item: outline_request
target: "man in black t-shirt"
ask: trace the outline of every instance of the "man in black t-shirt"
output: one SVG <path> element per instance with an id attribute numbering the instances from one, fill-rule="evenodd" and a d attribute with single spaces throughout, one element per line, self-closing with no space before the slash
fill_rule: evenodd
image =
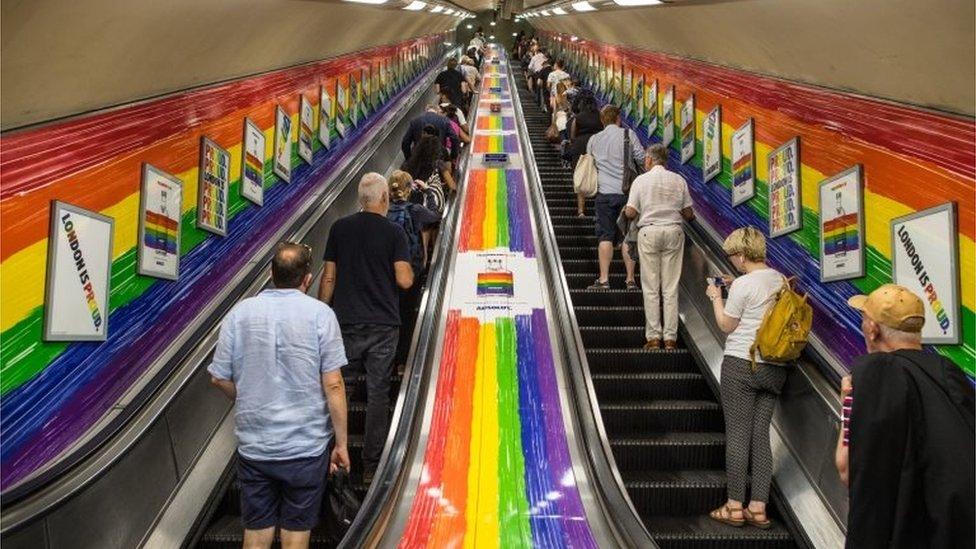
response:
<path id="1" fill-rule="evenodd" d="M 863 548 L 974 547 L 973 531 L 976 524 L 974 477 L 976 444 L 973 388 L 959 367 L 942 355 L 922 350 L 921 331 L 926 319 L 923 301 L 908 289 L 894 284 L 884 284 L 868 296 L 853 296 L 847 303 L 862 312 L 862 329 L 869 354 L 857 358 L 852 367 L 852 379 L 843 383 L 845 406 L 849 408 L 849 444 L 845 445 L 843 428 L 838 438 L 836 460 L 842 480 L 850 484 L 847 548 Z"/>
<path id="2" fill-rule="evenodd" d="M 390 203 L 387 180 L 379 173 L 368 173 L 359 181 L 358 194 L 363 211 L 338 220 L 331 229 L 324 254 L 325 266 L 320 282 L 319 299 L 331 305 L 339 321 L 348 362 L 346 372 L 353 376 L 364 370 L 366 375 L 367 399 L 363 461 L 365 482 L 370 481 L 380 459 L 389 426 L 388 408 L 393 359 L 397 346 L 400 322 L 398 289 L 409 289 L 414 283 L 407 237 L 402 229 L 386 218 Z"/>
<path id="3" fill-rule="evenodd" d="M 446 69 L 439 74 L 435 81 L 436 93 L 446 92 L 450 98 L 451 102 L 456 105 L 464 105 L 462 86 L 464 78 L 460 71 L 457 70 L 458 60 L 452 57 L 448 60 Z"/>

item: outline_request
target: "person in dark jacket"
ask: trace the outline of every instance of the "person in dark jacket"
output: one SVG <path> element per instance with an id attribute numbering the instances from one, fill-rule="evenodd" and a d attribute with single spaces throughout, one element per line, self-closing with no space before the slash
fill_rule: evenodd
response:
<path id="1" fill-rule="evenodd" d="M 402 139 L 401 148 L 405 159 L 410 157 L 414 145 L 420 141 L 423 135 L 425 127 L 430 126 L 437 131 L 440 142 L 450 141 L 451 147 L 451 159 L 457 158 L 457 153 L 460 149 L 460 142 L 459 137 L 453 128 L 449 119 L 442 114 L 439 105 L 427 105 L 425 113 L 411 120 L 408 128 Z"/>
<path id="2" fill-rule="evenodd" d="M 974 477 L 976 444 L 973 388 L 959 367 L 943 356 L 922 350 L 921 331 L 926 318 L 922 300 L 908 289 L 894 284 L 884 284 L 869 295 L 852 297 L 847 303 L 862 312 L 862 329 L 869 354 L 857 358 L 852 367 L 852 378 L 842 385 L 850 394 L 844 405 L 850 409 L 849 442 L 845 447 L 844 428 L 838 438 L 837 465 L 842 479 L 849 482 L 850 496 L 847 538 L 847 548 L 973 548 L 976 523 Z"/>

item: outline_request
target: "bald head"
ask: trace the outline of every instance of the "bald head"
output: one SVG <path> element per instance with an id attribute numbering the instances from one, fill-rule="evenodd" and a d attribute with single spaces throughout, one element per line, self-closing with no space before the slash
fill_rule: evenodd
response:
<path id="1" fill-rule="evenodd" d="M 272 263 L 272 279 L 276 288 L 285 289 L 299 289 L 309 284 L 311 277 L 311 249 L 304 245 L 291 242 L 283 242 L 278 244 Z"/>

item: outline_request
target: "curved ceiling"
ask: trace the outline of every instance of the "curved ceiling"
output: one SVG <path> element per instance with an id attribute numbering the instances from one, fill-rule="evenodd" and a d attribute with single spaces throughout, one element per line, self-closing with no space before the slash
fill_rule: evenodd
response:
<path id="1" fill-rule="evenodd" d="M 571 34 L 609 44 L 624 45 L 679 55 L 825 87 L 833 88 L 971 116 L 976 112 L 976 31 L 976 4 L 970 0 L 787 0 L 688 0 L 669 5 L 626 9 L 601 0 L 597 11 L 578 14 L 566 5 L 569 15 L 528 18 L 528 22 L 538 28 Z"/>

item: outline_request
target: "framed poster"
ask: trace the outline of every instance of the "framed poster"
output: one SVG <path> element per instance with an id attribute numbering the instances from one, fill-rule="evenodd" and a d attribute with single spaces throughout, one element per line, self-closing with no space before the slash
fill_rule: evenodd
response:
<path id="1" fill-rule="evenodd" d="M 279 104 L 276 108 L 276 120 L 275 129 L 273 165 L 274 173 L 280 177 L 286 182 L 290 181 L 291 168 L 292 132 L 292 122 L 291 118 Z"/>
<path id="2" fill-rule="evenodd" d="M 258 205 L 263 205 L 263 185 L 264 179 L 266 138 L 260 127 L 248 118 L 245 118 L 244 124 L 243 149 L 241 168 L 241 196 Z"/>
<path id="3" fill-rule="evenodd" d="M 681 154 L 681 163 L 685 163 L 695 156 L 695 132 L 696 127 L 695 112 L 695 97 L 692 93 L 682 105 L 680 122 L 681 134 L 680 148 Z"/>
<path id="4" fill-rule="evenodd" d="M 892 278 L 894 282 L 907 288 L 920 296 L 925 306 L 925 322 L 922 332 L 922 342 L 929 344 L 959 344 L 961 339 L 959 287 L 958 237 L 955 204 L 951 202 L 891 220 L 892 256 Z"/>
<path id="5" fill-rule="evenodd" d="M 330 145 L 331 139 L 331 128 L 333 116 L 333 103 L 329 93 L 327 84 L 320 87 L 319 120 L 318 137 L 322 146 L 327 149 Z"/>
<path id="6" fill-rule="evenodd" d="M 768 172 L 769 237 L 781 236 L 800 229 L 802 225 L 800 185 L 799 137 L 795 137 L 770 153 L 767 158 Z"/>
<path id="7" fill-rule="evenodd" d="M 347 93 L 346 88 L 340 77 L 336 81 L 336 112 L 335 121 L 337 132 L 341 138 L 345 138 L 347 134 L 348 114 Z"/>
<path id="8" fill-rule="evenodd" d="M 355 74 L 350 73 L 349 76 L 348 106 L 349 120 L 353 127 L 358 126 L 360 121 L 360 104 L 361 96 L 360 85 L 356 78 Z"/>
<path id="9" fill-rule="evenodd" d="M 360 72 L 360 98 L 359 103 L 361 107 L 361 114 L 364 119 L 372 110 L 372 93 L 373 89 L 371 81 L 370 68 L 367 66 L 366 68 L 362 68 Z"/>
<path id="10" fill-rule="evenodd" d="M 703 120 L 702 129 L 703 156 L 702 163 L 703 182 L 707 182 L 718 175 L 722 171 L 721 136 L 721 105 L 716 105 Z"/>
<path id="11" fill-rule="evenodd" d="M 643 125 L 645 116 L 644 93 L 645 88 L 644 75 L 641 75 L 635 79 L 632 92 L 634 111 L 633 116 L 636 124 Z"/>
<path id="12" fill-rule="evenodd" d="M 820 260 L 822 282 L 842 280 L 864 276 L 864 210 L 862 170 L 860 165 L 856 165 L 821 182 L 819 186 Z"/>
<path id="13" fill-rule="evenodd" d="M 645 121 L 649 135 L 653 135 L 656 131 L 658 126 L 658 88 L 657 79 L 652 79 L 651 83 L 645 91 Z"/>
<path id="14" fill-rule="evenodd" d="M 183 184 L 181 180 L 147 163 L 143 163 L 141 188 L 137 260 L 137 274 L 177 281 L 179 274 Z"/>
<path id="15" fill-rule="evenodd" d="M 230 153 L 205 136 L 201 140 L 197 202 L 197 227 L 222 236 L 226 236 L 227 228 L 227 213 L 228 191 L 230 183 Z"/>
<path id="16" fill-rule="evenodd" d="M 753 119 L 750 119 L 736 130 L 732 135 L 731 144 L 732 182 L 732 205 L 735 206 L 743 203 L 754 196 L 754 179 L 755 169 L 753 129 Z"/>
<path id="17" fill-rule="evenodd" d="M 674 86 L 672 85 L 665 90 L 662 102 L 662 112 L 661 116 L 662 126 L 662 144 L 666 147 L 670 146 L 674 139 Z"/>
<path id="18" fill-rule="evenodd" d="M 623 105 L 623 110 L 628 118 L 634 111 L 632 102 L 633 98 L 633 80 L 632 69 L 629 68 L 625 69 L 622 65 L 621 70 L 623 74 L 622 81 L 622 97 L 621 101 Z"/>
<path id="19" fill-rule="evenodd" d="M 310 102 L 304 94 L 300 94 L 300 104 L 298 154 L 306 163 L 311 164 L 313 157 L 313 143 L 314 111 Z"/>
<path id="20" fill-rule="evenodd" d="M 44 330 L 43 337 L 45 341 L 103 341 L 107 338 L 108 310 L 114 230 L 114 219 L 64 202 L 51 201 L 44 309 Z"/>

